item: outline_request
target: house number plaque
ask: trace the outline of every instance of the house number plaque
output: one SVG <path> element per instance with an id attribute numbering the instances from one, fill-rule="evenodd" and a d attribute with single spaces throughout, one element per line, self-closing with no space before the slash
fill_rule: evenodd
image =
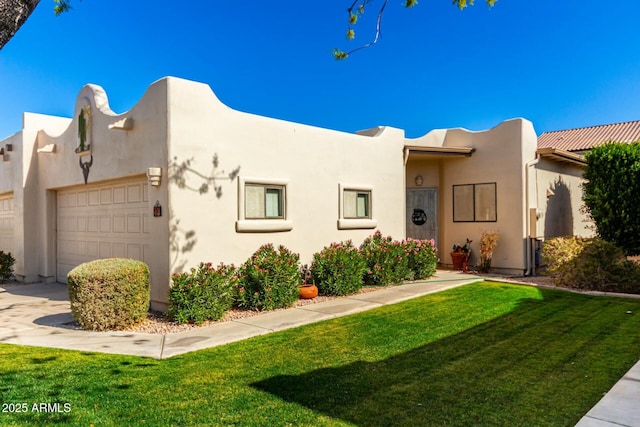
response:
<path id="1" fill-rule="evenodd" d="M 427 215 L 423 209 L 414 209 L 413 212 L 412 217 L 412 221 L 414 224 L 419 226 L 425 224 L 427 219 Z"/>

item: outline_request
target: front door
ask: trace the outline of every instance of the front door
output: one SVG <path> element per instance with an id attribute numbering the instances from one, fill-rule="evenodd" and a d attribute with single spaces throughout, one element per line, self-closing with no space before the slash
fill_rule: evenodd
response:
<path id="1" fill-rule="evenodd" d="M 406 236 L 416 239 L 433 239 L 437 245 L 437 226 L 438 222 L 437 215 L 437 189 L 407 189 L 406 206 L 406 223 L 407 225 Z"/>

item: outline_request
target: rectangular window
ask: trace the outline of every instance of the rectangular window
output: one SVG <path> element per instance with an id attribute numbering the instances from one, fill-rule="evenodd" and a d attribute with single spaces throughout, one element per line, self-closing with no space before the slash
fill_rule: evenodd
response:
<path id="1" fill-rule="evenodd" d="M 278 186 L 254 184 L 246 184 L 245 189 L 245 218 L 250 219 L 280 219 L 284 218 L 284 201 L 285 193 L 284 186 Z"/>
<path id="2" fill-rule="evenodd" d="M 496 183 L 483 183 L 481 184 L 453 185 L 453 218 L 454 222 L 497 222 L 497 212 Z"/>
<path id="3" fill-rule="evenodd" d="M 350 184 L 339 183 L 338 188 L 338 230 L 359 229 L 372 229 L 377 227 L 377 220 L 373 218 L 373 201 L 372 196 L 374 189 L 372 185 Z"/>
<path id="4" fill-rule="evenodd" d="M 344 190 L 344 212 L 343 214 L 345 219 L 363 218 L 367 219 L 371 218 L 370 213 L 370 207 L 371 191 Z"/>

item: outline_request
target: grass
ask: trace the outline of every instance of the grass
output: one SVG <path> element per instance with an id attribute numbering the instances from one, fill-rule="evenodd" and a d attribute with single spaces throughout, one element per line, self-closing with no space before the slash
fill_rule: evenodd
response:
<path id="1" fill-rule="evenodd" d="M 462 426 L 574 425 L 640 357 L 640 300 L 588 296 L 522 286 L 487 282 L 474 284 L 367 312 L 162 360 L 0 344 L 0 402 L 5 403 L 28 403 L 28 413 L 0 413 L 0 425 L 148 425 L 155 426 L 178 425 L 353 425 L 384 426 L 391 425 Z M 32 403 L 70 403 L 69 413 L 31 412 Z"/>

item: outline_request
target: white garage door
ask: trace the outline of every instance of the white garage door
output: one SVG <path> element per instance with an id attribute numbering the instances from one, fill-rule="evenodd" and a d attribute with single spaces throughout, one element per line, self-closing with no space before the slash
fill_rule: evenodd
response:
<path id="1" fill-rule="evenodd" d="M 66 284 L 68 272 L 79 264 L 96 259 L 118 257 L 131 258 L 148 262 L 150 242 L 149 223 L 150 209 L 148 199 L 146 178 L 138 178 L 125 181 L 85 185 L 63 190 L 57 191 L 57 280 Z"/>
<path id="2" fill-rule="evenodd" d="M 6 253 L 14 251 L 13 245 L 14 233 L 14 200 L 13 193 L 0 195 L 0 250 Z"/>

